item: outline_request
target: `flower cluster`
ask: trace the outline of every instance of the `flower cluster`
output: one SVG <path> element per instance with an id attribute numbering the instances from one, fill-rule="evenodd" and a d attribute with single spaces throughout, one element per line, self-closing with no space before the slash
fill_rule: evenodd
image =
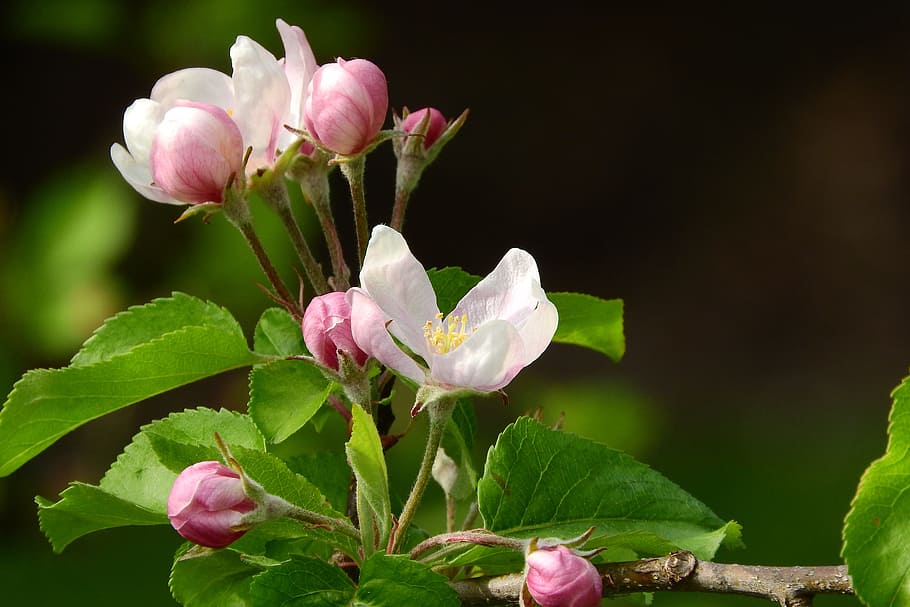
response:
<path id="1" fill-rule="evenodd" d="M 428 272 L 412 253 L 401 232 L 406 204 L 420 177 L 464 123 L 466 112 L 451 122 L 433 106 L 394 115 L 394 129 L 383 132 L 389 106 L 388 84 L 382 70 L 367 59 L 341 59 L 319 66 L 302 29 L 277 20 L 285 55 L 279 59 L 249 37 L 239 36 L 231 49 L 232 75 L 205 68 L 188 68 L 166 75 L 155 84 L 148 98 L 136 100 L 125 112 L 123 125 L 125 145 L 113 144 L 110 155 L 123 177 L 143 196 L 162 203 L 191 205 L 183 215 L 221 211 L 243 234 L 271 285 L 270 296 L 298 321 L 307 353 L 293 357 L 316 366 L 331 382 L 330 404 L 350 421 L 358 407 L 371 413 L 384 394 L 380 384 L 401 379 L 417 391 L 412 416 L 428 408 L 430 421 L 425 455 L 418 476 L 392 531 L 379 544 L 346 521 L 302 509 L 264 491 L 223 448 L 225 465 L 210 460 L 189 466 L 176 478 L 168 502 L 168 515 L 175 529 L 187 540 L 213 548 L 228 546 L 259 522 L 286 516 L 343 533 L 362 542 L 365 555 L 381 547 L 397 552 L 430 476 L 435 476 L 453 494 L 459 466 L 440 448 L 443 434 L 459 397 L 498 392 L 547 348 L 556 331 L 559 313 L 542 288 L 536 261 L 526 250 L 510 248 L 490 273 L 477 281 L 451 310 L 441 310 Z M 259 241 L 248 205 L 248 193 L 255 189 L 283 221 L 314 294 L 304 306 L 303 286 L 294 298 Z M 363 182 L 364 157 L 389 139 L 397 160 L 395 201 L 391 221 L 368 227 Z M 350 187 L 358 249 L 359 285 L 353 287 L 329 200 L 327 174 L 339 165 Z M 292 207 L 287 187 L 295 181 L 317 214 L 333 272 L 328 277 L 312 253 Z M 356 499 L 358 520 L 369 521 L 368 503 Z"/>
<path id="2" fill-rule="evenodd" d="M 112 160 L 124 177 L 141 195 L 155 201 L 176 204 L 219 203 L 224 201 L 224 189 L 246 174 L 272 166 L 279 154 L 295 145 L 304 153 L 312 151 L 312 143 L 298 141 L 295 132 L 307 131 L 311 140 L 333 152 L 350 155 L 364 150 L 377 136 L 386 118 L 388 98 L 385 76 L 375 64 L 363 59 L 337 61 L 319 67 L 303 31 L 279 19 L 277 25 L 285 50 L 285 58 L 279 59 L 255 41 L 240 35 L 230 50 L 233 72 L 231 76 L 208 68 L 188 68 L 163 76 L 153 87 L 149 98 L 138 99 L 125 110 L 123 128 L 126 147 L 116 142 L 111 149 Z"/>

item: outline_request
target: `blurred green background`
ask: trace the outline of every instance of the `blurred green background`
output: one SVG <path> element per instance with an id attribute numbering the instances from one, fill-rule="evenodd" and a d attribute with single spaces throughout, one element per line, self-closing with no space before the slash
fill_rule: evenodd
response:
<path id="1" fill-rule="evenodd" d="M 535 254 L 547 291 L 579 291 L 626 301 L 627 356 L 617 366 L 590 352 L 556 345 L 512 384 L 508 409 L 496 400 L 479 402 L 478 463 L 498 431 L 516 415 L 542 407 L 546 422 L 565 414 L 564 428 L 628 451 L 744 527 L 745 550 L 717 555 L 720 561 L 781 565 L 839 563 L 841 523 L 863 469 L 885 450 L 889 393 L 906 374 L 910 356 L 910 238 L 910 23 L 907 9 L 789 8 L 784 12 L 589 12 L 563 2 L 541 9 L 337 1 L 228 3 L 208 1 L 12 0 L 1 9 L 5 167 L 0 178 L 0 382 L 9 388 L 29 368 L 62 366 L 104 317 L 178 289 L 228 307 L 249 331 L 268 302 L 254 285 L 262 280 L 240 237 L 221 219 L 174 224 L 179 209 L 142 200 L 121 179 L 108 158 L 111 142 L 122 142 L 121 113 L 165 72 L 206 65 L 230 73 L 228 49 L 238 34 L 249 35 L 281 57 L 275 17 L 304 27 L 319 62 L 362 56 L 380 64 L 388 78 L 392 108 L 435 106 L 451 117 L 470 107 L 467 125 L 426 174 L 412 202 L 405 230 L 413 251 L 428 266 L 457 265 L 482 275 L 513 245 Z M 167 575 L 179 539 L 169 528 L 121 529 L 88 536 L 55 556 L 38 529 L 33 496 L 55 497 L 72 479 L 95 483 L 142 424 L 187 406 L 244 407 L 247 376 L 237 372 L 179 390 L 83 426 L 0 483 L 0 583 L 4 604 L 169 605 Z M 387 145 L 369 156 L 367 190 L 371 223 L 388 221 L 395 165 Z M 414 430 L 392 451 L 394 480 L 406 491 L 423 437 Z M 256 212 L 275 262 L 293 278 L 290 254 L 269 214 Z M 751 605 L 756 599 L 661 594 L 657 605 Z M 335 203 L 343 234 L 351 234 L 343 184 L 338 182 Z M 818 605 L 857 605 L 851 598 L 820 597 Z M 429 528 L 441 524 L 437 507 L 418 521 Z"/>

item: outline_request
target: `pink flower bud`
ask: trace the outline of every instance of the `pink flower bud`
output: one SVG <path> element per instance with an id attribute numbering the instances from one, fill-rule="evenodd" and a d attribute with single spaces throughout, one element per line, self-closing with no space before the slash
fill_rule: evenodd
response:
<path id="1" fill-rule="evenodd" d="M 241 537 L 246 531 L 236 529 L 244 515 L 257 507 L 256 503 L 245 494 L 242 481 L 237 473 L 216 461 L 205 461 L 194 464 L 182 471 L 173 484 L 167 503 L 168 516 L 172 525 L 183 538 L 200 545 L 215 548 L 227 546 Z"/>
<path id="2" fill-rule="evenodd" d="M 336 63 L 325 64 L 316 71 L 308 86 L 308 96 L 305 102 L 303 119 L 304 125 L 314 139 L 325 148 L 341 154 L 355 154 L 363 150 L 378 134 L 384 123 L 388 106 L 387 81 L 382 71 L 373 63 L 363 59 L 346 60 L 338 59 Z"/>
<path id="3" fill-rule="evenodd" d="M 424 148 L 428 148 L 439 139 L 447 126 L 447 122 L 442 113 L 438 109 L 428 107 L 409 113 L 404 119 L 401 124 L 401 129 L 407 132 L 412 132 L 424 118 L 428 112 L 430 116 L 427 124 L 423 142 Z"/>
<path id="4" fill-rule="evenodd" d="M 542 549 L 532 552 L 526 557 L 527 569 L 526 583 L 532 598 L 542 607 L 595 607 L 600 604 L 602 595 L 602 578 L 590 561 L 577 555 L 565 546 L 560 545 L 552 549 Z"/>
<path id="5" fill-rule="evenodd" d="M 179 102 L 167 111 L 155 132 L 150 155 L 152 176 L 156 185 L 176 200 L 189 203 L 222 202 L 224 190 L 232 176 L 242 173 L 243 141 L 239 128 L 222 108 L 207 103 L 191 102 Z"/>
<path id="6" fill-rule="evenodd" d="M 342 351 L 351 357 L 361 367 L 369 356 L 359 348 L 353 338 L 351 324 L 351 310 L 344 292 L 329 292 L 329 293 L 313 298 L 305 311 L 302 323 L 304 341 L 308 349 L 319 362 L 338 371 L 338 350 Z"/>

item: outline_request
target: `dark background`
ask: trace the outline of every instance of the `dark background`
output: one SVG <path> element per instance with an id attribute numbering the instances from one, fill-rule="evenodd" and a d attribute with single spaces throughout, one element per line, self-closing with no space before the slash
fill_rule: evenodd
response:
<path id="1" fill-rule="evenodd" d="M 549 421 L 565 412 L 567 429 L 631 452 L 743 527 L 747 550 L 717 554 L 720 561 L 782 565 L 839 563 L 841 524 L 863 469 L 885 450 L 889 393 L 906 375 L 910 352 L 907 230 L 910 226 L 910 25 L 906 9 L 870 8 L 709 11 L 583 11 L 569 4 L 518 11 L 492 4 L 447 6 L 262 0 L 245 6 L 215 2 L 11 1 L 2 10 L 4 172 L 0 178 L 0 377 L 9 388 L 27 368 L 63 366 L 93 329 L 114 312 L 179 289 L 229 307 L 249 331 L 268 302 L 254 286 L 261 276 L 238 235 L 223 221 L 173 223 L 179 209 L 144 201 L 123 183 L 109 159 L 109 144 L 122 141 L 121 114 L 134 98 L 147 96 L 157 77 L 185 66 L 208 66 L 230 73 L 228 49 L 238 34 L 247 34 L 281 57 L 275 17 L 304 27 L 320 64 L 341 56 L 370 58 L 388 75 L 391 108 L 437 106 L 448 118 L 470 108 L 466 126 L 425 175 L 411 203 L 404 234 L 425 266 L 457 265 L 484 275 L 510 246 L 523 247 L 536 256 L 547 291 L 578 291 L 625 301 L 627 354 L 618 365 L 585 350 L 555 344 L 511 385 L 509 410 L 494 401 L 482 402 L 478 460 L 505 422 L 540 405 Z M 0 584 L 12 603 L 168 604 L 167 572 L 179 539 L 169 528 L 112 530 L 81 539 L 57 557 L 39 532 L 32 497 L 55 497 L 72 479 L 95 483 L 142 423 L 192 405 L 244 407 L 246 377 L 242 372 L 209 380 L 88 424 L 0 483 Z M 368 157 L 367 190 L 371 223 L 388 221 L 395 159 L 386 145 Z M 749 605 L 753 598 L 661 596 L 660 604 Z M 260 218 L 277 261 L 291 275 L 290 257 L 275 225 Z M 336 182 L 334 203 L 344 235 L 351 234 L 343 181 Z M 854 599 L 823 597 L 819 605 L 855 605 Z"/>

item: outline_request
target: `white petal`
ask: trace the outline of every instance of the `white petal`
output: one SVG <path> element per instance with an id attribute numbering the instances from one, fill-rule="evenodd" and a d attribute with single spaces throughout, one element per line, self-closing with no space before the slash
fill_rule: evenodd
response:
<path id="1" fill-rule="evenodd" d="M 302 113 L 308 85 L 318 66 L 313 52 L 302 29 L 297 26 L 291 26 L 281 19 L 276 22 L 285 50 L 284 69 L 290 88 L 290 112 L 292 120 L 289 124 L 296 128 L 302 128 Z"/>
<path id="2" fill-rule="evenodd" d="M 184 204 L 174 199 L 152 184 L 150 169 L 148 163 L 138 163 L 122 145 L 114 143 L 111 148 L 110 152 L 112 160 L 126 181 L 138 192 L 144 197 L 153 201 L 177 205 Z"/>
<path id="3" fill-rule="evenodd" d="M 126 146 L 136 163 L 148 165 L 150 157 L 150 151 L 157 127 L 160 123 L 166 111 L 162 105 L 155 101 L 148 99 L 137 99 L 127 108 L 124 114 L 123 129 Z"/>
<path id="4" fill-rule="evenodd" d="M 278 138 L 289 118 L 290 108 L 290 89 L 282 66 L 272 54 L 255 41 L 245 36 L 239 36 L 230 51 L 233 68 L 233 78 L 236 107 L 232 116 L 237 123 L 243 136 L 245 146 L 254 148 L 247 169 L 252 170 L 273 162 Z"/>
<path id="5" fill-rule="evenodd" d="M 536 263 L 531 255 L 520 249 L 510 249 L 490 274 L 484 278 L 462 298 L 454 310 L 459 313 L 468 313 L 469 323 L 477 325 L 489 320 L 496 319 L 507 320 L 513 324 L 520 325 L 537 306 L 538 301 L 545 296 L 540 286 L 539 273 Z"/>
<path id="6" fill-rule="evenodd" d="M 230 77 L 223 73 L 209 68 L 187 68 L 166 75 L 159 79 L 152 89 L 151 98 L 160 103 L 167 109 L 173 106 L 177 100 L 183 100 L 207 103 L 217 106 L 229 111 L 234 106 L 234 98 L 233 85 Z"/>
<path id="7" fill-rule="evenodd" d="M 351 327 L 354 340 L 363 351 L 380 361 L 384 365 L 393 369 L 411 379 L 419 385 L 425 382 L 427 373 L 394 342 L 386 327 L 388 317 L 384 312 L 362 289 L 353 288 L 348 291 L 348 301 L 351 307 Z"/>
<path id="8" fill-rule="evenodd" d="M 389 328 L 404 344 L 426 359 L 429 354 L 423 330 L 425 323 L 433 320 L 438 312 L 435 293 L 424 268 L 411 252 L 402 235 L 393 229 L 383 225 L 376 225 L 373 230 L 367 249 L 363 266 L 360 275 L 360 284 L 394 323 Z"/>
<path id="9" fill-rule="evenodd" d="M 524 348 L 524 357 L 523 362 L 525 366 L 537 359 L 550 344 L 558 325 L 558 312 L 556 306 L 548 300 L 541 290 L 543 297 L 535 311 L 530 314 L 522 324 L 517 327 L 522 339 Z"/>
<path id="10" fill-rule="evenodd" d="M 495 320 L 484 324 L 460 346 L 447 354 L 432 356 L 429 362 L 432 380 L 443 385 L 471 388 L 483 392 L 495 391 L 506 385 L 525 366 L 524 361 L 525 356 L 521 337 L 515 327 L 506 321 Z"/>

